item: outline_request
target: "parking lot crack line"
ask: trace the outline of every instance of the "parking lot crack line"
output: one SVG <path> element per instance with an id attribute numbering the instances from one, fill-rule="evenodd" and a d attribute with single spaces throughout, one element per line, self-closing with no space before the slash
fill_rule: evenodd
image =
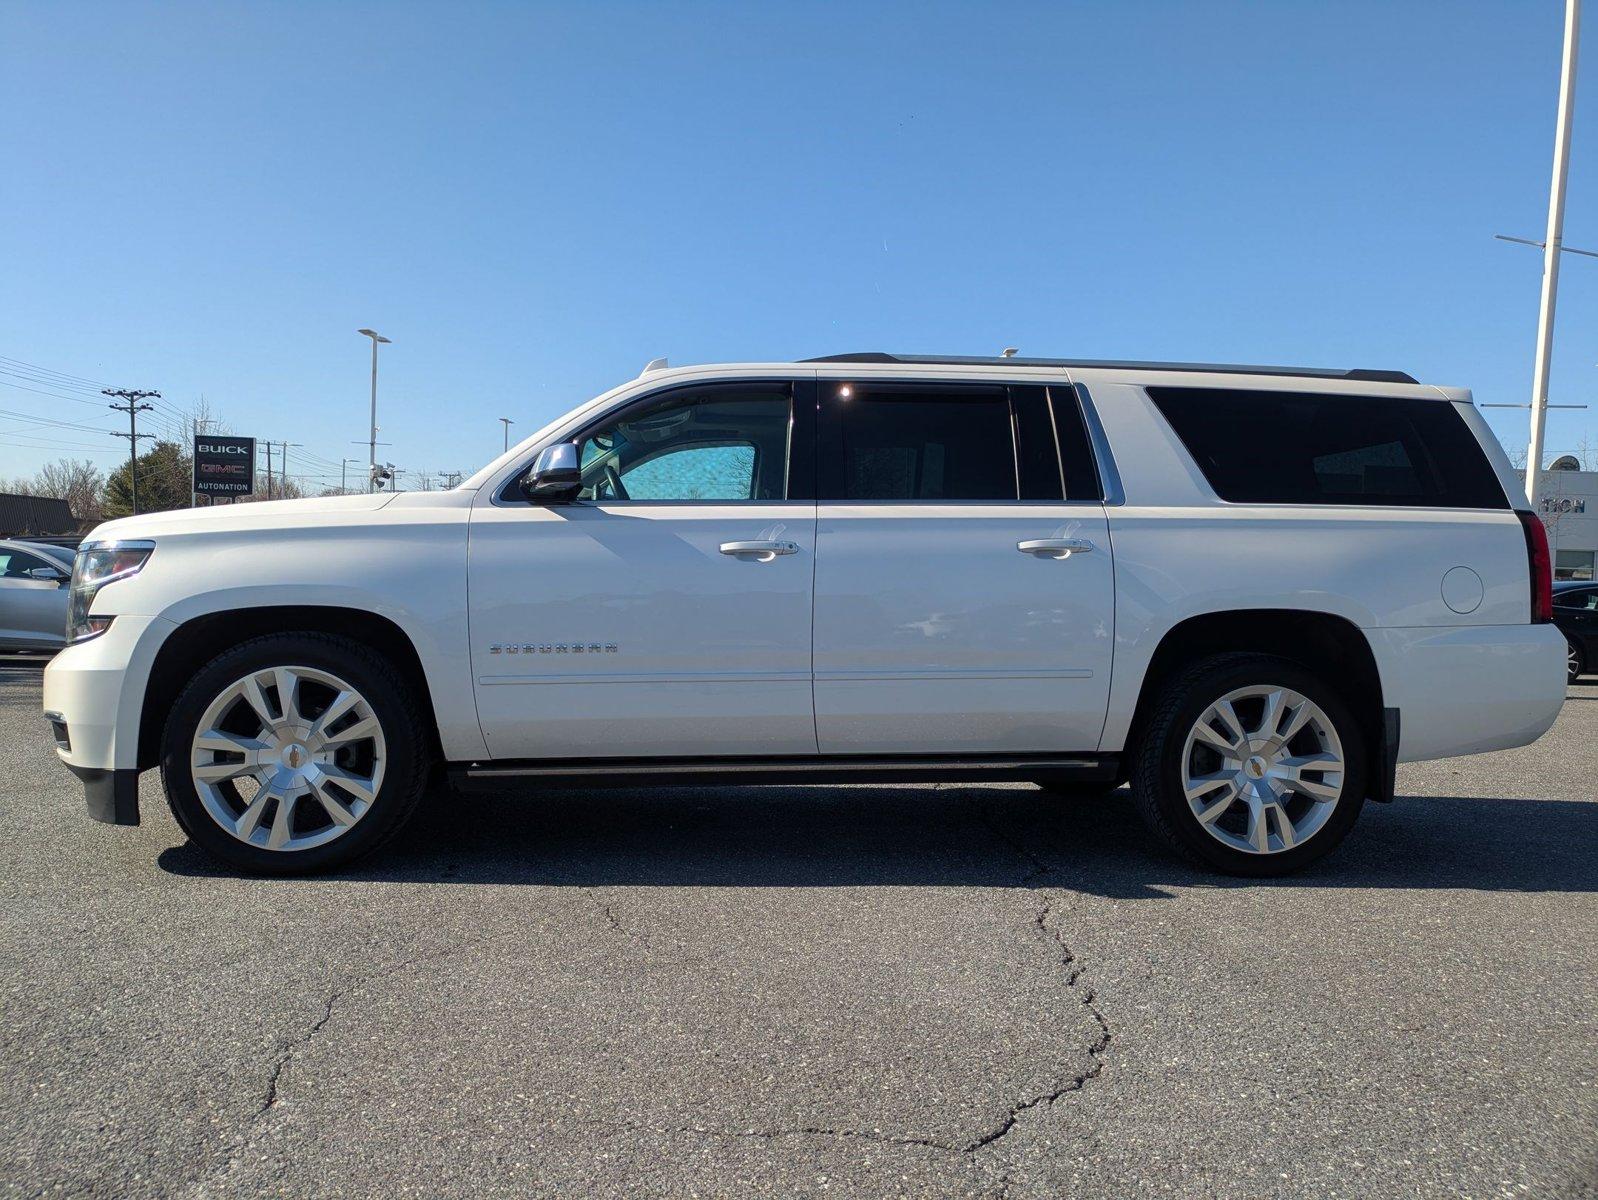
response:
<path id="1" fill-rule="evenodd" d="M 979 823 L 994 837 L 1030 866 L 1031 870 L 1019 880 L 1019 886 L 1030 886 L 1032 881 L 1054 873 L 1054 867 L 1036 854 L 1033 850 L 1001 827 L 984 805 L 979 802 L 973 805 L 972 809 Z"/>
<path id="2" fill-rule="evenodd" d="M 620 936 L 637 942 L 647 950 L 652 948 L 649 938 L 644 934 L 623 924 L 616 912 L 613 904 L 603 899 L 598 889 L 591 886 L 585 886 L 581 890 L 600 911 L 606 922 L 614 932 Z"/>
<path id="3" fill-rule="evenodd" d="M 222 1180 L 240 1165 L 243 1153 L 249 1148 L 263 1123 L 279 1106 L 283 1076 L 288 1067 L 330 1024 L 342 1001 L 352 993 L 418 965 L 436 961 L 468 951 L 485 941 L 486 936 L 411 955 L 371 972 L 359 974 L 329 991 L 322 1001 L 320 1013 L 297 1038 L 279 1040 L 258 1107 L 250 1116 L 239 1139 L 215 1153 L 214 1158 L 222 1160 L 216 1169 L 195 1180 L 193 1194 L 202 1195 L 207 1192 L 207 1180 Z"/>
<path id="4" fill-rule="evenodd" d="M 951 1153 L 962 1153 L 965 1147 L 944 1143 L 934 1139 L 892 1135 L 874 1131 L 812 1127 L 731 1130 L 689 1125 L 673 1126 L 607 1122 L 605 1127 L 632 1132 L 728 1139 L 771 1140 L 794 1137 L 813 1137 L 860 1140 L 885 1145 L 924 1147 Z"/>
<path id="5" fill-rule="evenodd" d="M 1050 1091 L 1028 1099 L 1014 1106 L 999 1125 L 964 1148 L 970 1154 L 991 1146 L 1011 1132 L 1023 1114 L 1041 1106 L 1051 1106 L 1065 1096 L 1082 1090 L 1102 1073 L 1113 1035 L 1109 1024 L 1098 1005 L 1095 990 L 1081 984 L 1083 969 L 1078 963 L 1075 955 L 1047 921 L 1053 910 L 1052 902 L 1040 894 L 1041 904 L 1034 921 L 1039 934 L 1054 945 L 1061 957 L 1061 965 L 1067 968 L 1066 986 L 1076 991 L 1077 997 L 1099 1028 L 1099 1032 L 1087 1049 L 1091 1064 L 1086 1069 Z"/>

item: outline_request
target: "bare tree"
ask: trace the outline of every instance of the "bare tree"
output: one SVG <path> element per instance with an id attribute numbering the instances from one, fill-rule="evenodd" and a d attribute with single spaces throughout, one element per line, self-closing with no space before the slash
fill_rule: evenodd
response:
<path id="1" fill-rule="evenodd" d="M 81 521 L 99 521 L 101 514 L 101 501 L 106 480 L 102 471 L 90 461 L 63 458 L 42 468 L 32 481 L 32 494 L 65 499 L 74 517 Z"/>
<path id="2" fill-rule="evenodd" d="M 0 479 L 0 492 L 66 499 L 75 518 L 85 521 L 98 521 L 101 516 L 101 499 L 106 479 L 104 473 L 89 460 L 75 460 L 63 458 L 44 467 L 32 478 L 20 477 L 9 480 Z"/>

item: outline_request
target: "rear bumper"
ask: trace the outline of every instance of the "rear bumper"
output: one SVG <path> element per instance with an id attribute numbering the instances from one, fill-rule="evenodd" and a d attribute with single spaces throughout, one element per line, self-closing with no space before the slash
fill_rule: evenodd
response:
<path id="1" fill-rule="evenodd" d="M 1537 740 L 1556 720 L 1566 694 L 1565 641 L 1553 625 L 1521 625 L 1366 629 L 1381 677 L 1384 705 L 1402 712 L 1397 761 L 1409 762 L 1512 748 Z"/>

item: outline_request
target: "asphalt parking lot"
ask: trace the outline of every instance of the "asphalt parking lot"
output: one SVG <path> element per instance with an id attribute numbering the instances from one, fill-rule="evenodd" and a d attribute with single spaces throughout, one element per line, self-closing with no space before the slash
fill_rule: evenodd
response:
<path id="1" fill-rule="evenodd" d="M 431 800 L 394 850 L 350 873 L 309 881 L 265 881 L 226 874 L 187 845 L 147 774 L 139 829 L 92 825 L 39 720 L 39 662 L 0 658 L 0 1186 L 12 1195 L 355 1195 L 1592 1196 L 1598 1188 L 1598 680 L 1572 688 L 1557 728 L 1533 748 L 1403 768 L 1398 803 L 1371 807 L 1334 859 L 1286 883 L 1245 884 L 1198 874 L 1161 856 L 1118 799 L 1065 803 L 1025 786 L 724 789 Z"/>

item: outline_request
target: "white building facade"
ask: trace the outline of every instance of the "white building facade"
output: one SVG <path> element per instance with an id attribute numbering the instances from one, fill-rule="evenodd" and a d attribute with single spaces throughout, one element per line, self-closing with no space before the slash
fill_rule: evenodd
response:
<path id="1" fill-rule="evenodd" d="M 1538 510 L 1548 531 L 1554 558 L 1555 579 L 1593 580 L 1598 577 L 1598 471 L 1564 470 L 1544 470 L 1541 477 Z"/>

